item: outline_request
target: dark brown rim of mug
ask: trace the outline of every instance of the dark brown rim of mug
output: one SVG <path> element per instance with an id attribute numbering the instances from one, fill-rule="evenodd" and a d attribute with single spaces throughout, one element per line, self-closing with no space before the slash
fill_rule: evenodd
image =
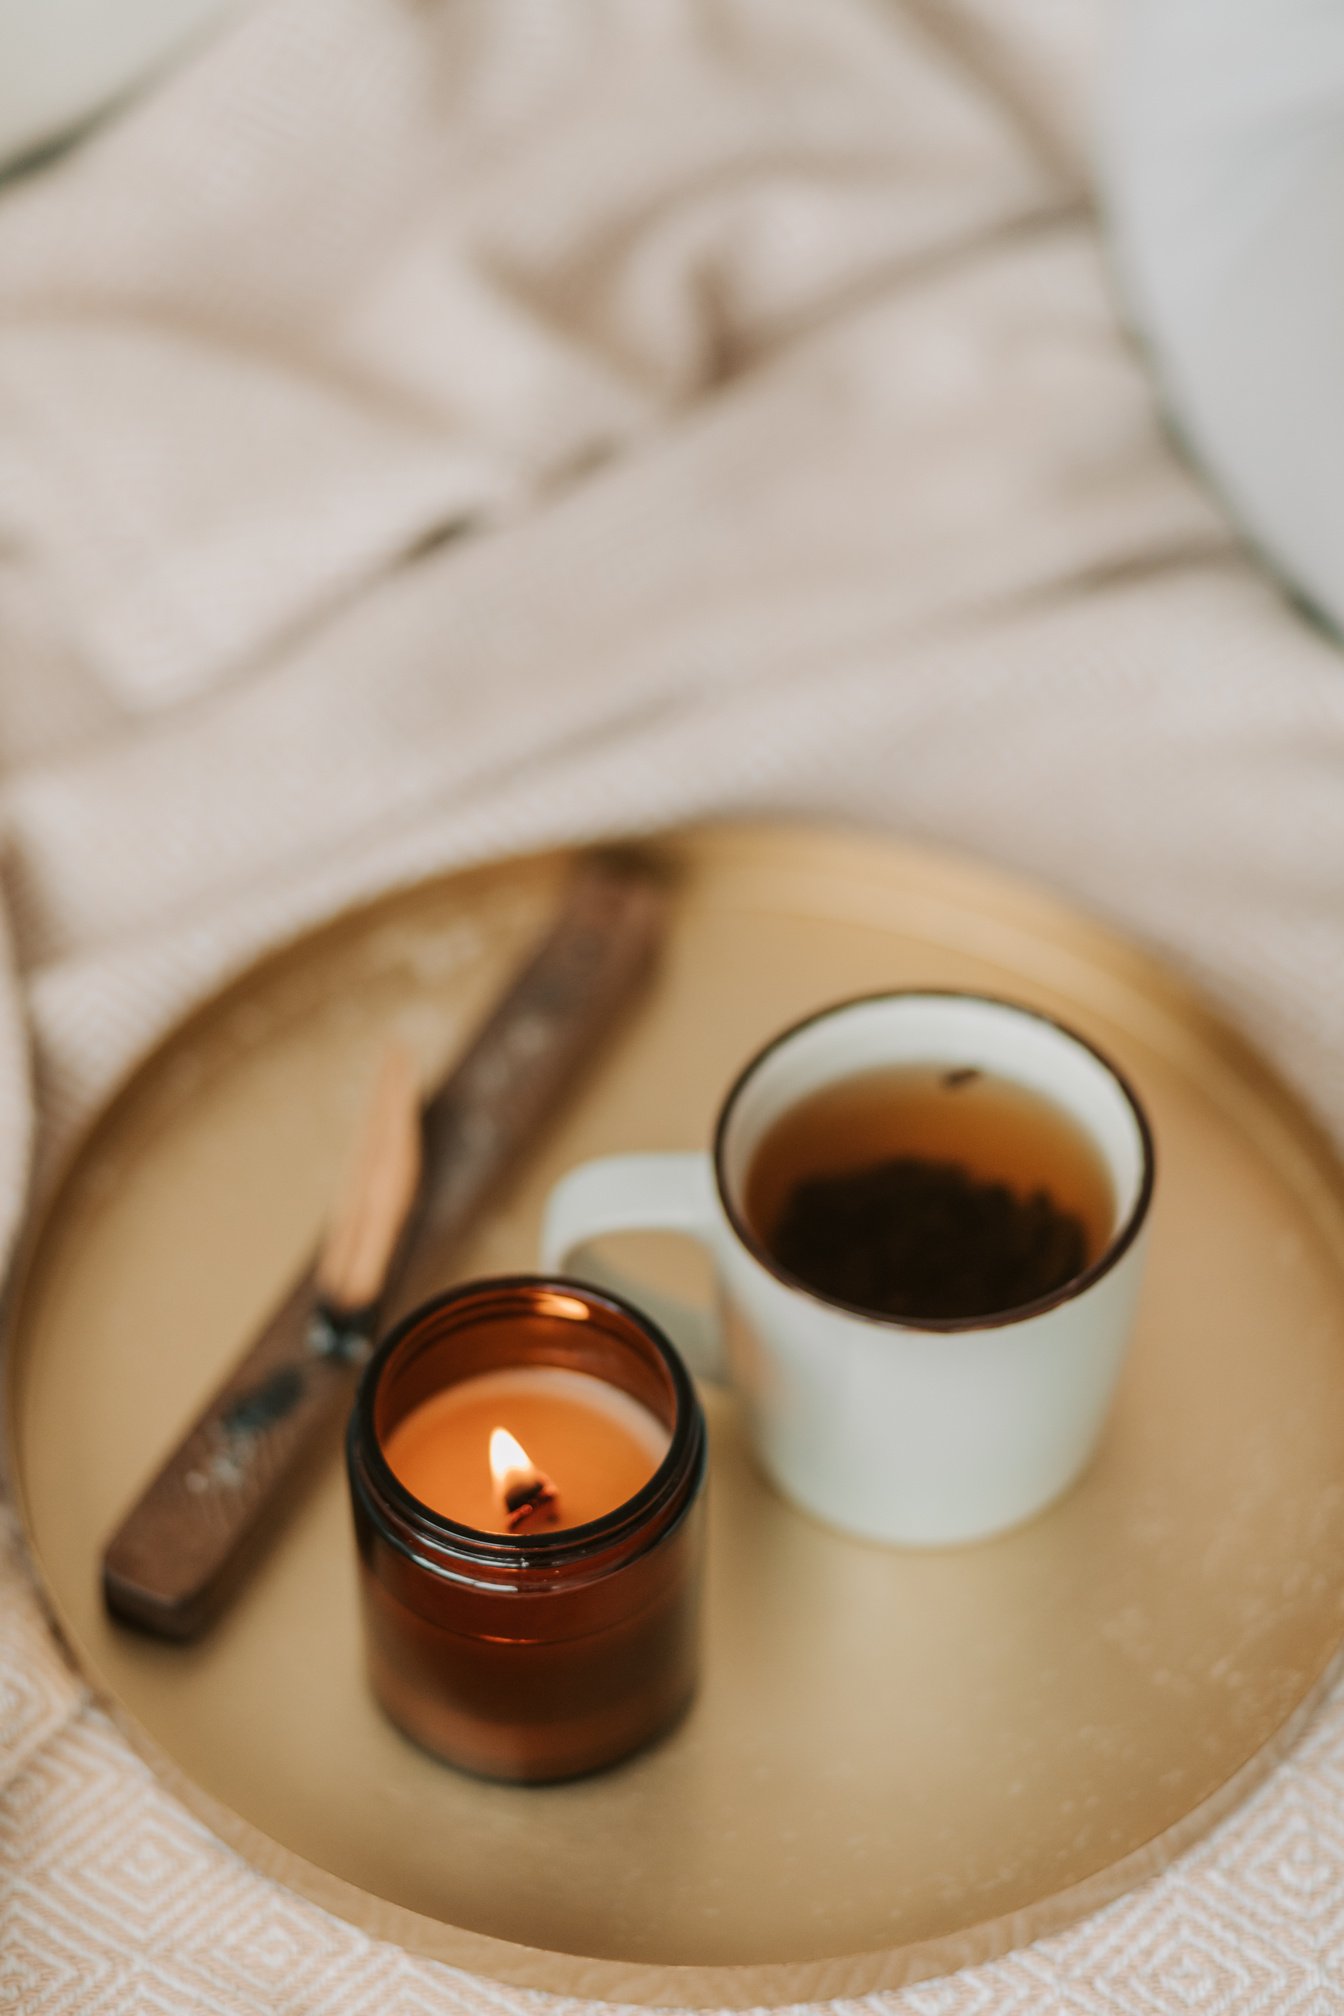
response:
<path id="1" fill-rule="evenodd" d="M 1156 1165 L 1153 1135 L 1144 1109 L 1127 1077 L 1102 1050 L 1061 1020 L 1023 1003 L 973 990 L 917 987 L 882 991 L 851 997 L 808 1015 L 776 1035 L 752 1057 L 735 1078 L 720 1107 L 713 1145 L 713 1165 L 718 1196 L 735 1235 L 751 1256 L 781 1284 L 829 1310 L 839 1311 L 902 1332 L 948 1334 L 1001 1328 L 1020 1323 L 1079 1297 L 1110 1272 L 1133 1244 L 1148 1215 L 1154 1189 Z M 992 1314 L 951 1318 L 899 1318 L 822 1293 L 779 1264 L 755 1234 L 731 1196 L 725 1169 L 726 1138 L 734 1109 L 748 1082 L 773 1054 L 811 1026 L 861 1007 L 905 1000 L 965 1000 L 1032 1019 L 1062 1035 L 1095 1058 L 1118 1085 L 1135 1118 L 1142 1154 L 1142 1174 L 1137 1196 L 1129 1215 L 1093 1263 L 1049 1294 Z"/>

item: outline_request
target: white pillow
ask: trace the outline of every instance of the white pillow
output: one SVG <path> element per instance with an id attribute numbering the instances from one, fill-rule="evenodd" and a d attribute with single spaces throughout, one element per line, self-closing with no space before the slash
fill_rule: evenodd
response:
<path id="1" fill-rule="evenodd" d="M 1254 538 L 1291 581 L 1336 622 L 1344 626 L 1344 0 L 1131 0 L 1123 15 L 1103 166 L 1119 275 L 1138 329 L 1149 344 L 1173 418 Z"/>
<path id="2" fill-rule="evenodd" d="M 0 0 L 0 169 L 56 141 L 159 66 L 208 19 L 234 0 Z"/>

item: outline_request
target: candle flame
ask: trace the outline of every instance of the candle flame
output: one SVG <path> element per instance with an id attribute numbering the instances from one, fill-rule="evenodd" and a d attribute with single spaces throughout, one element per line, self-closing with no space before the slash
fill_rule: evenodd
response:
<path id="1" fill-rule="evenodd" d="M 489 1460 L 492 1477 L 497 1490 L 504 1494 L 514 1479 L 527 1480 L 538 1474 L 519 1441 L 506 1429 L 497 1426 L 491 1433 L 489 1444 Z"/>
<path id="2" fill-rule="evenodd" d="M 490 1433 L 489 1458 L 493 1481 L 509 1531 L 514 1532 L 539 1524 L 551 1525 L 557 1522 L 557 1494 L 551 1481 L 531 1460 L 522 1446 L 508 1430 L 498 1426 Z"/>

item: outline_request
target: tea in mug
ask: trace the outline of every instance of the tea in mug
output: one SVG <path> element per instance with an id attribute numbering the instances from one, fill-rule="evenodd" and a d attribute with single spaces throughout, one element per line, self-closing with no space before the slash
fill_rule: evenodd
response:
<path id="1" fill-rule="evenodd" d="M 1056 1103 L 1014 1082 L 970 1067 L 928 1066 L 875 1069 L 831 1084 L 802 1099 L 772 1126 L 757 1149 L 745 1184 L 744 1209 L 753 1234 L 781 1270 L 826 1299 L 897 1320 L 963 1323 L 1005 1315 L 1057 1293 L 1098 1259 L 1113 1235 L 1115 1202 L 1105 1161 L 1085 1131 Z"/>

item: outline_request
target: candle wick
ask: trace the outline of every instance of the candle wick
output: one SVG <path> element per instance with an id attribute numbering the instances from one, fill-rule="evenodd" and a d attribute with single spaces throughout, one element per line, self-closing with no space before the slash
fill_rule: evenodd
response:
<path id="1" fill-rule="evenodd" d="M 550 1479 L 540 1472 L 506 1485 L 503 1496 L 509 1531 L 516 1532 L 537 1525 L 555 1525 L 559 1519 L 558 1494 Z"/>

